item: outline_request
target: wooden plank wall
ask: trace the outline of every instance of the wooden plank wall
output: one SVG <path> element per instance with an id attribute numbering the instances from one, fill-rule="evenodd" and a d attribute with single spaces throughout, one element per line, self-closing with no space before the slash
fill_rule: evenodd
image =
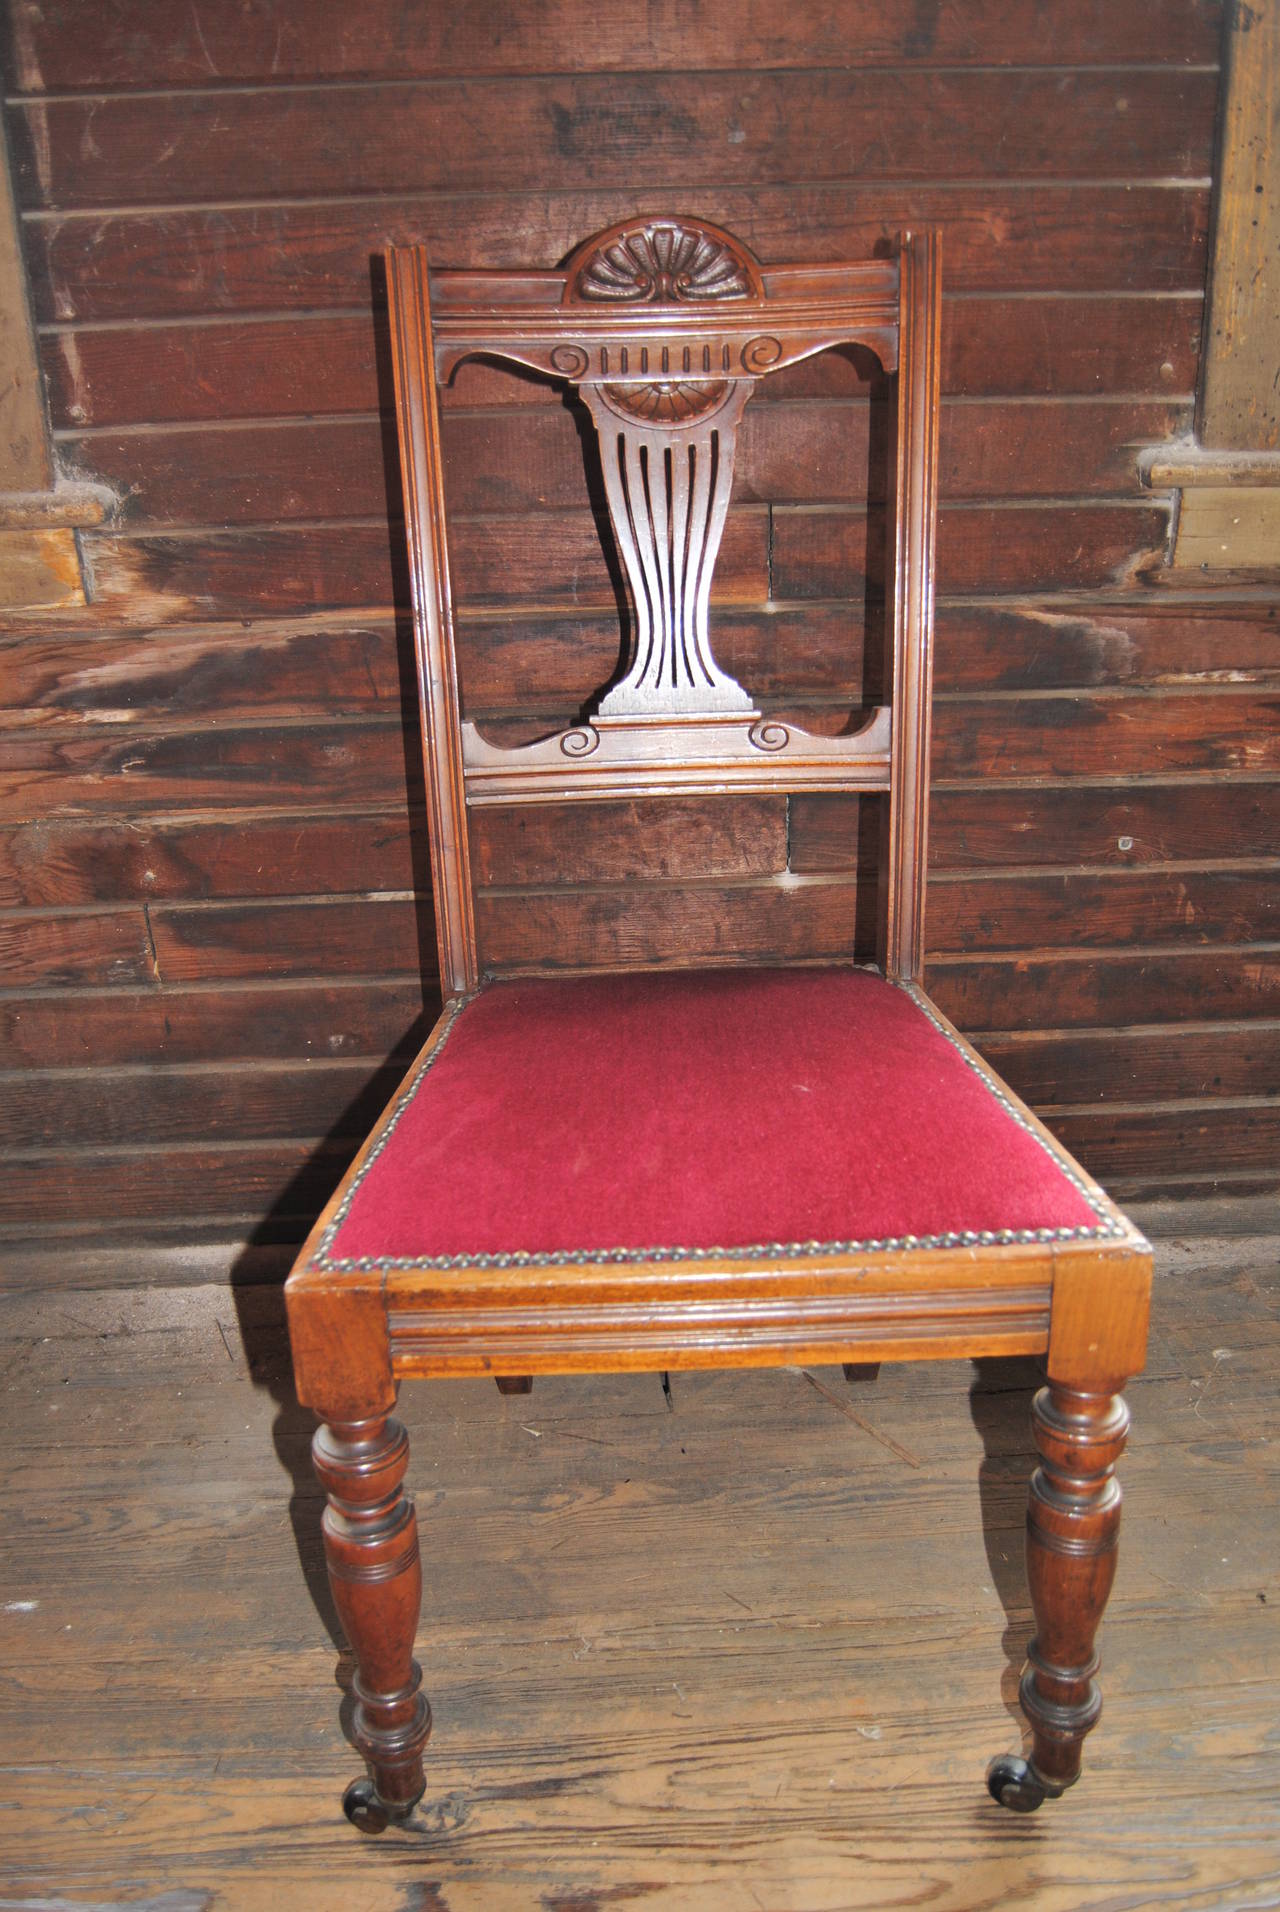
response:
<path id="1" fill-rule="evenodd" d="M 1207 0 L 1046 7 L 1037 0 L 871 0 L 403 8 L 397 0 L 195 0 L 8 0 L 7 122 L 59 462 L 118 489 L 118 522 L 82 538 L 94 602 L 77 618 L 10 619 L 0 643 L 6 689 L 0 752 L 0 1126 L 8 1161 L 0 1223 L 9 1233 L 294 1231 L 315 1208 L 420 1032 L 433 957 L 408 656 L 378 250 L 387 239 L 425 239 L 443 263 L 553 262 L 584 235 L 638 207 L 696 210 L 738 232 L 765 257 L 822 258 L 876 248 L 906 220 L 945 228 L 945 386 L 930 974 L 938 999 L 1119 1193 L 1256 1185 L 1275 1176 L 1280 973 L 1274 875 L 1280 820 L 1275 603 L 1259 593 L 1175 593 L 1163 568 L 1170 501 L 1138 490 L 1135 451 L 1190 426 L 1206 267 L 1221 9 Z M 676 960 L 839 951 L 857 923 L 858 821 L 837 801 L 584 813 L 554 863 L 543 817 L 486 819 L 479 836 L 480 920 L 491 960 Z M 855 637 L 878 592 L 883 423 L 861 365 L 835 358 L 793 370 L 752 403 L 718 581 L 720 651 L 770 705 L 834 721 L 860 687 Z M 615 586 L 597 543 L 577 424 L 552 389 L 470 366 L 447 407 L 469 710 L 526 725 L 570 711 L 617 661 Z"/>

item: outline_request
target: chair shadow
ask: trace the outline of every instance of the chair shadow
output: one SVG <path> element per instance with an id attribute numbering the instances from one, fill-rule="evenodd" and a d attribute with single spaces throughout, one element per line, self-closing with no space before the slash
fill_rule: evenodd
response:
<path id="1" fill-rule="evenodd" d="M 331 1594 L 323 1554 L 320 1519 L 324 1498 L 311 1466 L 310 1446 L 317 1419 L 295 1396 L 282 1284 L 301 1245 L 358 1148 L 399 1085 L 439 1012 L 438 964 L 418 710 L 418 688 L 398 446 L 396 434 L 384 261 L 377 255 L 370 261 L 370 311 L 377 373 L 394 636 L 399 682 L 399 711 L 406 798 L 405 825 L 409 843 L 423 1007 L 381 1060 L 370 1059 L 369 1076 L 261 1220 L 231 1270 L 231 1285 L 243 1350 L 253 1384 L 269 1393 L 276 1407 L 272 1436 L 277 1458 L 291 1485 L 289 1515 L 298 1557 L 310 1598 L 340 1658 L 337 1678 L 347 1695 L 342 1716 L 345 1731 L 349 1723 L 351 1659 Z"/>
<path id="2" fill-rule="evenodd" d="M 992 1581 L 1007 1621 L 1001 1641 L 1007 1663 L 1001 1678 L 1001 1696 L 1007 1710 L 1023 1734 L 1027 1731 L 1018 1696 L 1019 1683 L 1034 1622 L 1026 1577 L 1024 1547 L 1027 1487 L 1037 1457 L 1030 1429 L 1030 1401 L 1044 1379 L 1042 1361 L 1029 1357 L 981 1357 L 974 1360 L 969 1413 L 985 1449 L 978 1482 L 983 1538 Z"/>
<path id="3" fill-rule="evenodd" d="M 252 1383 L 269 1394 L 277 1409 L 271 1434 L 278 1461 L 291 1483 L 289 1514 L 299 1560 L 312 1601 L 337 1650 L 345 1654 L 345 1640 L 330 1593 L 321 1542 L 320 1517 L 324 1497 L 311 1467 L 310 1444 L 317 1422 L 311 1410 L 299 1404 L 294 1387 L 282 1285 L 301 1244 L 355 1152 L 398 1087 L 437 1012 L 430 1003 L 397 1042 L 387 1062 L 372 1066 L 370 1077 L 332 1125 L 327 1136 L 279 1196 L 232 1267 L 230 1279 L 241 1343 Z"/>

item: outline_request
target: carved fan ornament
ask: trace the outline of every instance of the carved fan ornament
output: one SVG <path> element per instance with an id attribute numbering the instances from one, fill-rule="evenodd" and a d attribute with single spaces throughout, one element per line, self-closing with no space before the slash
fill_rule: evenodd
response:
<path id="1" fill-rule="evenodd" d="M 655 425 L 679 425 L 701 416 L 722 403 L 730 389 L 728 381 L 657 381 L 635 385 L 604 384 L 599 389 L 613 408 L 643 422 Z"/>
<path id="2" fill-rule="evenodd" d="M 647 219 L 616 228 L 599 240 L 570 278 L 569 299 L 615 303 L 669 303 L 759 297 L 762 286 L 754 262 L 740 244 L 714 227 L 672 219 Z"/>

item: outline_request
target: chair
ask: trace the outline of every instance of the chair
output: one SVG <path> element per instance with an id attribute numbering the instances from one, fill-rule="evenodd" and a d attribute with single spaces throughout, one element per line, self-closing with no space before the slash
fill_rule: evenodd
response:
<path id="1" fill-rule="evenodd" d="M 537 1374 L 1046 1354 L 1048 1383 L 1036 1396 L 1026 1559 L 1037 1626 L 1021 1687 L 1031 1755 L 995 1760 L 987 1783 L 1003 1804 L 1028 1811 L 1072 1784 L 1100 1707 L 1094 1639 L 1113 1576 L 1121 1494 L 1113 1472 L 1129 1425 L 1121 1390 L 1144 1362 L 1151 1254 L 1143 1239 L 930 1002 L 922 980 L 939 367 L 939 238 L 904 234 L 894 257 L 842 264 L 765 266 L 728 233 L 690 217 L 638 217 L 589 240 L 557 271 L 430 271 L 421 247 L 391 248 L 387 263 L 444 1015 L 307 1241 L 286 1289 L 298 1394 L 321 1418 L 313 1456 L 329 1499 L 322 1526 L 333 1595 L 357 1662 L 353 1736 L 369 1770 L 347 1793 L 348 1816 L 369 1831 L 408 1814 L 424 1790 L 422 1755 L 431 1720 L 413 1651 L 421 1585 L 415 1512 L 404 1492 L 408 1440 L 392 1412 L 402 1379 L 486 1374 L 519 1391 Z M 848 964 L 491 979 L 478 946 L 469 867 L 469 821 L 478 808 L 700 793 L 887 792 L 877 971 Z M 891 696 L 848 735 L 820 735 L 762 713 L 713 653 L 707 603 L 730 495 L 737 425 L 758 379 L 850 342 L 872 350 L 897 387 L 889 559 Z M 608 511 L 633 610 L 627 662 L 587 718 L 523 748 L 488 738 L 462 716 L 453 640 L 437 389 L 468 356 L 502 359 L 575 388 L 594 422 Z"/>

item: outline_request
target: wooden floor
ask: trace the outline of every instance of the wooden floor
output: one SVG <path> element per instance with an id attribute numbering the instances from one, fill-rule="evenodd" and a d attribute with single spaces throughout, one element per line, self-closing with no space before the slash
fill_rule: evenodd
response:
<path id="1" fill-rule="evenodd" d="M 670 1402 L 655 1377 L 539 1381 L 532 1397 L 503 1399 L 489 1382 L 419 1385 L 404 1394 L 425 1553 L 426 1599 L 419 1649 L 436 1719 L 427 1799 L 407 1829 L 365 1840 L 340 1817 L 339 1795 L 358 1765 L 339 1728 L 339 1688 L 349 1680 L 323 1583 L 305 1415 L 291 1402 L 277 1290 L 79 1288 L 3 1296 L 5 1399 L 0 1907 L 137 1903 L 165 1912 L 258 1906 L 468 1912 L 473 1908 L 929 1908 L 1260 1908 L 1280 1905 L 1280 1285 L 1274 1234 L 1162 1244 L 1150 1371 L 1136 1386 L 1120 1575 L 1104 1633 L 1106 1711 L 1076 1792 L 1023 1820 L 987 1801 L 984 1764 L 1020 1738 L 1011 1707 L 1028 1618 L 1020 1561 L 1032 1363 L 901 1367 L 851 1389 L 837 1370 L 673 1377 Z"/>

